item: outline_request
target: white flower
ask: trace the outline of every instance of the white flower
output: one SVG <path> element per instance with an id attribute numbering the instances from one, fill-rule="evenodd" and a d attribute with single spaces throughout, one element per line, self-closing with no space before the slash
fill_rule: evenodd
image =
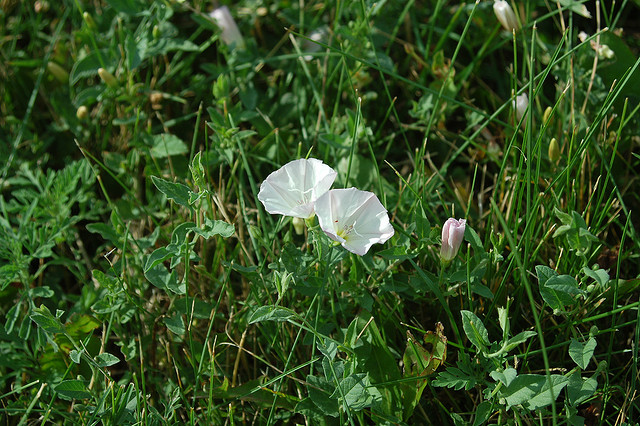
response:
<path id="1" fill-rule="evenodd" d="M 231 14 L 227 6 L 222 6 L 212 11 L 209 15 L 216 23 L 222 31 L 221 37 L 224 43 L 229 46 L 234 46 L 238 48 L 245 48 L 245 43 L 236 23 Z"/>
<path id="2" fill-rule="evenodd" d="M 512 32 L 519 29 L 519 24 L 517 20 L 516 16 L 513 10 L 507 1 L 501 0 L 496 0 L 493 5 L 494 12 L 497 18 L 501 24 L 507 31 Z"/>
<path id="3" fill-rule="evenodd" d="M 451 262 L 457 254 L 463 239 L 466 226 L 466 219 L 461 219 L 457 220 L 453 218 L 449 218 L 443 226 L 442 231 L 441 260 L 446 263 Z"/>
<path id="4" fill-rule="evenodd" d="M 307 53 L 313 53 L 317 52 L 321 50 L 321 45 L 313 42 L 321 42 L 326 43 L 329 33 L 329 29 L 327 26 L 323 26 L 313 31 L 309 34 L 309 40 L 305 39 L 302 45 L 302 50 Z M 314 57 L 311 55 L 305 55 L 304 58 L 307 61 L 311 61 Z"/>
<path id="5" fill-rule="evenodd" d="M 375 194 L 354 188 L 330 190 L 316 201 L 315 209 L 320 227 L 331 239 L 340 243 L 346 249 L 358 255 L 365 255 L 374 243 L 383 243 L 393 236 L 394 230 L 389 220 L 387 212 Z"/>
<path id="6" fill-rule="evenodd" d="M 513 103 L 514 103 L 514 107 L 516 115 L 518 121 L 521 120 L 525 113 L 528 107 L 529 102 L 528 97 L 526 93 L 517 96 Z"/>
<path id="7" fill-rule="evenodd" d="M 611 59 L 615 56 L 614 52 L 609 46 L 605 44 L 601 44 L 596 50 L 597 53 L 600 58 Z"/>
<path id="8" fill-rule="evenodd" d="M 269 213 L 295 217 L 306 219 L 314 215 L 314 204 L 318 197 L 327 192 L 336 178 L 338 173 L 318 159 L 298 159 L 290 162 L 268 176 L 261 185 L 258 197 Z"/>

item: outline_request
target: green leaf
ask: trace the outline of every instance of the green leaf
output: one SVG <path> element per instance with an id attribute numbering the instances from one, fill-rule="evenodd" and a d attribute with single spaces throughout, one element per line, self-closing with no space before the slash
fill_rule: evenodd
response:
<path id="1" fill-rule="evenodd" d="M 569 378 L 566 390 L 568 399 L 570 404 L 575 407 L 577 406 L 596 393 L 597 383 L 596 374 L 589 378 L 582 378 L 579 372 L 575 371 Z"/>
<path id="2" fill-rule="evenodd" d="M 112 292 L 117 290 L 118 282 L 118 278 L 111 275 L 108 275 L 97 269 L 93 269 L 92 274 L 93 278 L 100 284 L 100 286 L 105 288 Z"/>
<path id="3" fill-rule="evenodd" d="M 138 14 L 145 10 L 145 6 L 138 0 L 107 0 L 110 6 L 117 11 L 124 14 L 133 16 Z"/>
<path id="4" fill-rule="evenodd" d="M 404 377 L 431 375 L 445 362 L 446 358 L 448 339 L 443 335 L 444 328 L 441 323 L 437 323 L 434 331 L 427 331 L 423 337 L 424 345 L 422 345 L 415 339 L 411 333 L 407 330 L 407 344 L 403 358 L 404 366 Z"/>
<path id="5" fill-rule="evenodd" d="M 164 134 L 153 135 L 152 142 L 151 155 L 156 158 L 165 158 L 169 156 L 179 155 L 188 153 L 189 149 L 186 143 L 176 136 L 172 134 L 164 133 Z"/>
<path id="6" fill-rule="evenodd" d="M 151 176 L 152 181 L 156 188 L 162 192 L 169 199 L 173 200 L 178 204 L 193 210 L 192 206 L 189 203 L 189 199 L 192 192 L 186 185 L 179 183 L 173 183 L 155 176 Z"/>
<path id="7" fill-rule="evenodd" d="M 602 269 L 598 269 L 594 270 L 590 269 L 588 266 L 584 266 L 582 270 L 587 276 L 593 279 L 603 288 L 610 281 L 610 277 L 606 270 Z"/>
<path id="8" fill-rule="evenodd" d="M 535 331 L 524 331 L 509 339 L 505 347 L 505 352 L 508 352 L 520 344 L 523 343 L 531 337 L 538 335 Z"/>
<path id="9" fill-rule="evenodd" d="M 81 360 L 81 356 L 84 350 L 84 349 L 79 351 L 74 349 L 72 350 L 71 350 L 69 354 L 71 359 L 74 363 L 79 364 Z"/>
<path id="10" fill-rule="evenodd" d="M 560 5 L 567 9 L 584 17 L 589 19 L 592 17 L 590 13 L 586 7 L 581 1 L 573 0 L 559 0 Z"/>
<path id="11" fill-rule="evenodd" d="M 551 389 L 553 392 L 553 398 L 557 399 L 561 391 L 568 384 L 568 378 L 562 375 L 551 375 L 549 384 L 546 376 L 529 374 L 523 374 L 516 377 L 508 387 L 504 387 L 500 392 L 500 397 L 505 399 L 508 409 L 519 404 L 530 410 L 535 410 L 551 404 L 553 400 L 551 397 Z"/>
<path id="12" fill-rule="evenodd" d="M 539 284 L 539 290 L 544 301 L 555 311 L 562 311 L 565 306 L 574 304 L 575 300 L 574 296 L 577 294 L 582 294 L 585 292 L 579 288 L 576 281 L 573 277 L 566 275 L 560 275 L 549 267 L 542 265 L 537 265 L 536 268 Z"/>
<path id="13" fill-rule="evenodd" d="M 461 312 L 463 324 L 463 328 L 470 342 L 479 350 L 484 352 L 490 343 L 489 340 L 488 332 L 480 319 L 476 315 L 471 312 L 463 309 Z"/>
<path id="14" fill-rule="evenodd" d="M 189 297 L 180 297 L 174 301 L 173 307 L 178 314 L 200 319 L 207 319 L 211 317 L 211 313 L 214 308 L 213 305 L 197 298 Z"/>
<path id="15" fill-rule="evenodd" d="M 347 407 L 352 410 L 359 411 L 376 403 L 381 402 L 382 397 L 378 390 L 371 385 L 368 375 L 365 373 L 356 373 L 348 376 L 340 381 L 331 398 L 337 399 L 342 403 L 345 408 Z"/>
<path id="16" fill-rule="evenodd" d="M 159 264 L 163 262 L 176 255 L 177 253 L 169 250 L 168 251 L 166 247 L 162 247 L 157 249 L 148 257 L 144 267 L 144 272 L 145 274 L 151 269 L 155 267 Z"/>
<path id="17" fill-rule="evenodd" d="M 104 86 L 100 85 L 90 87 L 83 90 L 79 91 L 73 101 L 73 104 L 78 107 L 83 105 L 88 107 L 95 103 L 104 91 L 106 90 Z"/>
<path id="18" fill-rule="evenodd" d="M 83 382 L 79 380 L 65 380 L 60 383 L 53 388 L 64 399 L 87 399 L 92 397 L 91 393 L 87 391 L 85 386 Z"/>
<path id="19" fill-rule="evenodd" d="M 293 318 L 297 318 L 298 316 L 296 313 L 289 309 L 281 307 L 275 306 L 271 306 L 268 305 L 260 307 L 253 312 L 249 318 L 249 324 L 266 321 L 279 321 L 277 322 L 287 321 Z"/>
<path id="20" fill-rule="evenodd" d="M 121 250 L 123 246 L 121 237 L 112 226 L 104 223 L 92 223 L 85 226 L 88 232 L 94 233 L 98 233 L 106 241 L 108 241 Z"/>
<path id="21" fill-rule="evenodd" d="M 175 269 L 169 272 L 163 264 L 159 264 L 152 268 L 144 272 L 146 278 L 155 286 L 166 291 L 171 291 L 177 294 L 186 294 L 186 285 L 182 282 L 178 282 Z"/>
<path id="22" fill-rule="evenodd" d="M 201 153 L 199 150 L 194 156 L 189 167 L 193 180 L 198 187 L 202 190 L 206 189 L 206 178 L 204 169 L 202 165 L 201 158 Z"/>
<path id="23" fill-rule="evenodd" d="M 490 288 L 485 285 L 478 282 L 473 282 L 470 284 L 470 288 L 472 292 L 472 293 L 477 294 L 488 299 L 493 299 L 494 297 L 493 293 L 491 292 Z"/>
<path id="24" fill-rule="evenodd" d="M 105 352 L 97 356 L 95 360 L 100 367 L 106 367 L 114 365 L 120 362 L 119 358 L 112 354 L 108 353 Z"/>
<path id="25" fill-rule="evenodd" d="M 513 368 L 509 367 L 502 371 L 493 371 L 489 374 L 494 380 L 502 382 L 507 388 L 517 376 L 517 371 Z"/>
<path id="26" fill-rule="evenodd" d="M 499 324 L 501 328 L 503 331 L 503 336 L 505 337 L 508 335 L 509 331 L 509 327 L 508 308 L 501 307 L 497 307 Z"/>
<path id="27" fill-rule="evenodd" d="M 73 338 L 78 339 L 83 339 L 90 333 L 97 328 L 102 324 L 98 319 L 92 316 L 85 314 L 73 314 L 70 318 L 65 325 L 65 329 L 67 334 Z"/>
<path id="28" fill-rule="evenodd" d="M 309 385 L 307 389 L 311 400 L 316 407 L 325 415 L 332 417 L 338 417 L 339 413 L 339 406 L 337 398 L 332 398 L 331 395 L 335 388 L 328 382 L 324 378 L 308 375 L 306 380 Z"/>
<path id="29" fill-rule="evenodd" d="M 432 386 L 453 388 L 455 390 L 465 389 L 466 390 L 472 389 L 478 382 L 474 375 L 469 371 L 454 367 L 449 367 L 444 371 L 439 373 L 435 380 L 432 382 Z"/>
<path id="30" fill-rule="evenodd" d="M 55 294 L 54 291 L 49 288 L 51 287 L 46 286 L 42 286 L 40 287 L 36 287 L 29 290 L 29 291 L 31 298 L 50 298 Z"/>
<path id="31" fill-rule="evenodd" d="M 397 361 L 391 352 L 375 321 L 369 315 L 359 315 L 351 323 L 345 336 L 345 346 L 352 348 L 356 356 L 355 359 L 360 371 L 367 371 L 367 378 L 372 384 L 394 382 L 402 378 Z M 382 386 L 374 392 L 382 392 L 384 398 L 378 409 L 389 416 L 401 416 L 403 411 L 401 390 L 398 386 L 390 387 Z M 336 372 L 341 378 L 343 375 Z"/>
<path id="32" fill-rule="evenodd" d="M 116 65 L 120 58 L 113 56 L 109 50 L 103 49 L 104 50 L 95 51 L 76 62 L 72 68 L 70 75 L 70 85 L 73 86 L 82 78 L 97 76 L 99 68 L 112 69 Z"/>
<path id="33" fill-rule="evenodd" d="M 408 252 L 407 247 L 401 246 L 396 245 L 380 251 L 377 254 L 377 255 L 389 260 L 396 260 L 401 261 L 414 258 L 419 254 L 416 252 Z"/>
<path id="34" fill-rule="evenodd" d="M 421 204 L 419 209 L 416 208 L 414 212 L 414 220 L 416 224 L 416 233 L 421 241 L 422 240 L 429 241 L 430 237 L 431 229 L 431 225 L 429 220 Z"/>
<path id="35" fill-rule="evenodd" d="M 563 224 L 564 225 L 570 225 L 572 222 L 572 218 L 570 214 L 565 213 L 561 211 L 556 207 L 554 207 L 554 213 Z"/>
<path id="36" fill-rule="evenodd" d="M 489 401 L 484 401 L 478 405 L 475 411 L 475 418 L 472 426 L 479 426 L 483 424 L 491 417 L 493 404 Z"/>
<path id="37" fill-rule="evenodd" d="M 338 345 L 335 341 L 331 340 L 327 340 L 326 343 L 318 342 L 318 350 L 330 361 L 334 359 L 337 354 L 338 350 Z"/>
<path id="38" fill-rule="evenodd" d="M 171 317 L 164 318 L 164 322 L 168 329 L 175 334 L 181 336 L 185 333 L 186 329 L 184 321 L 182 315 L 177 314 Z"/>
<path id="39" fill-rule="evenodd" d="M 569 355 L 574 361 L 582 370 L 586 369 L 592 357 L 598 342 L 592 337 L 584 344 L 573 338 L 572 337 L 571 342 L 569 348 Z"/>
<path id="40" fill-rule="evenodd" d="M 419 402 L 422 394 L 427 384 L 427 379 L 425 376 L 433 374 L 446 360 L 447 338 L 443 335 L 444 328 L 441 323 L 436 323 L 435 332 L 429 330 L 424 336 L 424 345 L 420 344 L 413 336 L 411 332 L 407 329 L 407 344 L 402 358 L 404 367 L 403 378 L 415 378 L 415 381 L 401 385 L 403 405 L 403 419 L 409 419 L 415 408 Z M 394 359 L 390 356 L 391 359 L 384 362 L 387 370 L 391 370 L 394 363 Z M 393 381 L 394 377 L 389 377 L 386 381 Z M 393 411 L 386 414 L 394 415 Z"/>
<path id="41" fill-rule="evenodd" d="M 228 223 L 220 220 L 213 220 L 205 217 L 205 225 L 204 229 L 199 228 L 195 225 L 192 229 L 194 232 L 206 239 L 208 239 L 216 235 L 220 235 L 224 238 L 227 238 L 231 236 L 235 233 L 235 229 L 234 225 Z"/>
<path id="42" fill-rule="evenodd" d="M 44 330 L 49 333 L 63 333 L 65 330 L 64 326 L 57 317 L 54 317 L 47 307 L 41 304 L 40 308 L 34 308 L 33 313 L 29 316 L 36 324 Z"/>
<path id="43" fill-rule="evenodd" d="M 141 56 L 137 48 L 138 44 L 132 34 L 128 33 L 125 40 L 125 50 L 127 62 L 127 69 L 130 71 L 134 70 L 140 65 L 141 61 Z"/>
<path id="44" fill-rule="evenodd" d="M 14 264 L 7 264 L 0 267 L 0 291 L 4 290 L 8 286 L 13 282 L 18 282 L 20 278 L 20 267 Z"/>
<path id="45" fill-rule="evenodd" d="M 476 231 L 467 224 L 464 231 L 464 237 L 467 242 L 469 242 L 474 251 L 478 253 L 484 253 L 485 251 L 481 240 Z"/>

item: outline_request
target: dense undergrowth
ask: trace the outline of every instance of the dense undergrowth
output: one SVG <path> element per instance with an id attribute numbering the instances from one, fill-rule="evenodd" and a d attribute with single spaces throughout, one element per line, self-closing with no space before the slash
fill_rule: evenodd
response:
<path id="1" fill-rule="evenodd" d="M 305 2 L 243 0 L 229 5 L 230 16 L 209 14 L 218 6 L 205 1 L 79 0 L 22 2 L 0 1 L 0 301 L 0 411 L 3 424 L 275 424 L 632 424 L 637 417 L 640 261 L 638 174 L 640 76 L 635 2 L 514 1 L 516 28 L 508 32 L 500 23 L 492 2 L 405 1 Z M 301 158 L 318 158 L 338 173 L 333 188 L 355 187 L 375 193 L 388 213 L 395 235 L 361 257 L 333 243 L 313 217 L 307 223 L 267 212 L 257 198 L 262 180 L 288 162 Z M 465 241 L 452 262 L 441 260 L 441 229 L 448 217 L 466 218 Z M 226 27 L 233 15 L 243 38 Z"/>

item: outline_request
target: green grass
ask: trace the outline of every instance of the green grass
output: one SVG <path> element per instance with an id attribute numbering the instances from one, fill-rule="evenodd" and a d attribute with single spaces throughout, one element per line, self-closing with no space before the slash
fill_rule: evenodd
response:
<path id="1" fill-rule="evenodd" d="M 66 0 L 61 3 L 0 1 L 0 259 L 0 424 L 487 424 L 632 424 L 637 417 L 640 262 L 638 156 L 640 64 L 632 18 L 638 11 L 637 3 L 584 3 L 592 17 L 588 19 L 578 3 L 518 2 L 519 31 L 510 34 L 499 25 L 490 2 L 241 2 L 228 5 L 244 38 L 245 46 L 227 46 L 209 13 L 214 7 L 207 2 L 113 0 L 92 2 Z M 332 243 L 312 218 L 298 234 L 290 217 L 269 214 L 257 198 L 262 180 L 285 163 L 305 157 L 320 159 L 339 173 L 333 188 L 355 187 L 375 193 L 387 209 L 396 235 L 360 257 Z M 450 266 L 440 262 L 441 228 L 448 217 L 467 219 L 464 244 Z M 515 95 L 527 94 L 530 106 L 520 120 L 514 110 Z M 312 31 L 325 28 L 318 50 L 310 52 Z M 598 45 L 607 44 L 614 56 L 595 53 Z M 114 75 L 115 82 L 98 76 L 99 67 Z M 560 155 L 548 150 L 555 137 Z"/>

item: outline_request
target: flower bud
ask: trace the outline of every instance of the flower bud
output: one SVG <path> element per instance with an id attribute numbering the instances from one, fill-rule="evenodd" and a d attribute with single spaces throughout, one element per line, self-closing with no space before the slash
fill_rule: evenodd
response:
<path id="1" fill-rule="evenodd" d="M 514 101 L 514 107 L 517 120 L 520 121 L 524 115 L 527 109 L 529 103 L 528 96 L 524 93 L 518 96 L 517 96 L 515 100 Z"/>
<path id="2" fill-rule="evenodd" d="M 546 126 L 547 125 L 551 117 L 551 114 L 553 110 L 551 106 L 548 106 L 545 110 L 543 116 L 543 122 Z"/>
<path id="3" fill-rule="evenodd" d="M 498 20 L 505 29 L 510 32 L 517 31 L 519 28 L 519 24 L 515 14 L 513 10 L 507 1 L 501 0 L 496 0 L 493 5 L 494 12 Z"/>
<path id="4" fill-rule="evenodd" d="M 50 7 L 49 3 L 45 0 L 36 0 L 34 4 L 34 9 L 35 13 L 44 13 L 49 11 Z"/>
<path id="5" fill-rule="evenodd" d="M 304 219 L 297 217 L 293 217 L 292 219 L 292 223 L 294 230 L 297 235 L 302 235 L 304 231 Z"/>
<path id="6" fill-rule="evenodd" d="M 83 13 L 83 18 L 89 29 L 93 31 L 97 28 L 97 26 L 94 20 L 90 14 L 86 11 L 84 12 Z"/>
<path id="7" fill-rule="evenodd" d="M 162 103 L 164 96 L 161 92 L 154 91 L 149 95 L 149 99 L 151 103 L 154 110 L 158 110 L 162 108 Z"/>
<path id="8" fill-rule="evenodd" d="M 222 6 L 211 12 L 209 16 L 214 20 L 222 32 L 221 37 L 225 44 L 231 47 L 244 48 L 245 46 L 244 40 L 227 6 Z"/>
<path id="9" fill-rule="evenodd" d="M 114 75 L 105 69 L 103 68 L 99 68 L 98 70 L 98 74 L 105 84 L 112 88 L 117 88 L 118 86 L 118 82 Z"/>
<path id="10" fill-rule="evenodd" d="M 53 75 L 53 77 L 61 83 L 67 83 L 69 79 L 69 73 L 65 69 L 55 62 L 49 61 L 47 64 L 47 68 L 49 72 Z"/>
<path id="11" fill-rule="evenodd" d="M 596 50 L 597 53 L 600 58 L 609 59 L 610 59 L 614 58 L 615 54 L 615 53 L 609 46 L 605 44 L 601 44 Z"/>
<path id="12" fill-rule="evenodd" d="M 441 252 L 440 254 L 442 263 L 447 264 L 453 260 L 457 254 L 464 237 L 464 235 L 466 224 L 466 219 L 461 219 L 457 220 L 453 218 L 449 218 L 444 224 L 442 230 L 442 239 Z"/>
<path id="13" fill-rule="evenodd" d="M 83 120 L 87 118 L 88 116 L 88 108 L 85 106 L 83 105 L 79 107 L 76 112 L 76 115 L 79 120 Z"/>
<path id="14" fill-rule="evenodd" d="M 329 29 L 326 25 L 312 31 L 309 35 L 309 40 L 305 39 L 302 45 L 302 50 L 306 53 L 313 53 L 317 52 L 321 50 L 321 45 L 314 42 L 319 42 L 326 43 L 329 35 Z M 305 55 L 304 58 L 307 61 L 311 61 L 314 57 L 311 55 Z"/>
<path id="15" fill-rule="evenodd" d="M 549 158 L 552 162 L 556 162 L 559 158 L 560 156 L 560 152 L 559 145 L 556 139 L 557 138 L 552 138 L 549 145 L 548 152 Z"/>

